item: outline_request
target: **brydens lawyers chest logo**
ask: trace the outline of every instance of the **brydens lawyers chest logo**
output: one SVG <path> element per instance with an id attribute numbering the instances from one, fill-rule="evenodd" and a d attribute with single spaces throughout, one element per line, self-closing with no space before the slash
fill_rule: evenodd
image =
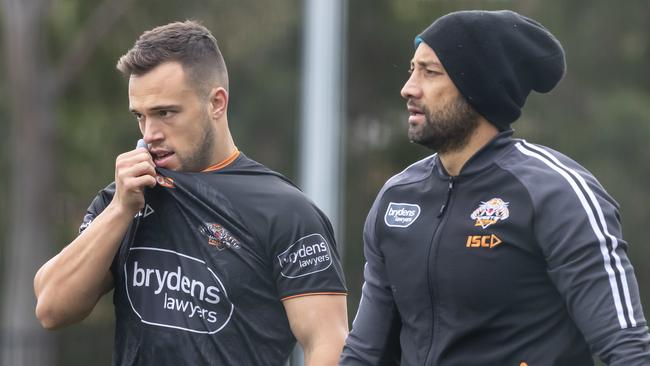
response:
<path id="1" fill-rule="evenodd" d="M 500 220 L 506 220 L 509 216 L 509 210 L 508 208 L 509 202 L 505 202 L 499 198 L 493 198 L 485 202 L 481 202 L 478 208 L 472 212 L 470 216 L 475 222 L 474 226 L 480 226 L 484 229 L 496 223 Z"/>
<path id="2" fill-rule="evenodd" d="M 227 230 L 219 224 L 213 223 L 203 223 L 203 225 L 199 227 L 199 231 L 207 238 L 208 244 L 215 246 L 219 250 L 223 250 L 227 248 L 232 249 L 239 249 L 240 247 L 239 241 Z"/>
<path id="3" fill-rule="evenodd" d="M 390 203 L 385 213 L 384 220 L 387 226 L 392 227 L 407 227 L 411 225 L 418 218 L 421 211 L 420 206 L 416 204 L 402 203 L 398 203 L 390 202 Z"/>
<path id="4" fill-rule="evenodd" d="M 213 334 L 219 332 L 230 321 L 234 308 L 221 281 L 205 261 L 170 250 L 150 247 L 132 247 L 123 269 L 126 283 L 126 293 L 132 308 L 142 322 L 150 325 L 177 329 L 196 333 Z"/>
<path id="5" fill-rule="evenodd" d="M 322 271 L 330 267 L 332 263 L 332 257 L 328 243 L 322 235 L 316 233 L 305 236 L 291 245 L 283 252 L 277 256 L 281 269 L 281 275 L 288 278 L 295 278 L 308 275 Z"/>

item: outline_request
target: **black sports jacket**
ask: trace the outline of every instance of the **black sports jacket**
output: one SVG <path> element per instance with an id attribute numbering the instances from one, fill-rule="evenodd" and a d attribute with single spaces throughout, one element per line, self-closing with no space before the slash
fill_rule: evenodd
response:
<path id="1" fill-rule="evenodd" d="M 626 253 L 628 244 L 622 240 L 617 204 L 590 173 L 571 159 L 550 149 L 511 138 L 509 131 L 500 134 L 466 163 L 459 176 L 452 178 L 445 172 L 436 154 L 418 162 L 389 180 L 381 190 L 369 213 L 364 230 L 366 265 L 362 299 L 341 359 L 341 365 L 397 365 L 484 366 L 593 365 L 592 352 L 609 365 L 631 366 L 650 365 L 650 338 L 640 302 L 637 283 Z"/>

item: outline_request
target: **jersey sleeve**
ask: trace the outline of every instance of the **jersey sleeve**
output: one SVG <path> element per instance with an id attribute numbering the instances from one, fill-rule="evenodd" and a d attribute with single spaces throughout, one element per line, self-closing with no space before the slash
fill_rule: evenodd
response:
<path id="1" fill-rule="evenodd" d="M 542 196 L 534 197 L 536 215 L 534 224 L 536 237 L 546 258 L 548 275 L 564 299 L 566 307 L 594 353 L 608 365 L 624 365 L 629 366 L 650 364 L 650 337 L 640 300 L 638 287 L 634 271 L 627 254 L 628 245 L 622 238 L 617 204 L 609 196 L 592 175 L 578 166 L 571 166 L 569 162 L 561 162 L 549 155 L 548 162 L 553 165 L 559 174 L 557 178 L 544 183 L 549 187 Z"/>
<path id="2" fill-rule="evenodd" d="M 272 270 L 279 296 L 283 300 L 304 295 L 323 294 L 347 294 L 343 272 L 331 225 L 326 216 L 310 201 L 302 195 L 294 195 L 286 198 L 283 203 L 284 207 L 272 224 L 270 231 L 265 235 L 270 235 Z"/>
<path id="3" fill-rule="evenodd" d="M 375 228 L 379 198 L 377 199 L 369 213 L 364 226 L 364 253 L 366 260 L 364 271 L 364 283 L 362 289 L 362 294 L 357 313 L 353 322 L 352 329 L 348 336 L 341 356 L 340 365 L 348 366 L 359 365 L 399 365 L 401 354 L 399 339 L 401 321 L 392 294 L 391 288 L 385 272 L 383 255 L 377 246 Z"/>
<path id="4" fill-rule="evenodd" d="M 112 199 L 115 192 L 115 184 L 111 182 L 111 184 L 99 192 L 90 205 L 87 209 L 81 224 L 79 228 L 79 234 L 81 234 L 108 205 Z"/>

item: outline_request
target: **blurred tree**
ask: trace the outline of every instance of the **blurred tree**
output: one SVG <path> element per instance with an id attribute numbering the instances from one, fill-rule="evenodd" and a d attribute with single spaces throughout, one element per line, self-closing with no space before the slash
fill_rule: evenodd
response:
<path id="1" fill-rule="evenodd" d="M 3 0 L 1 4 L 8 87 L 10 91 L 8 107 L 11 121 L 10 156 L 10 187 L 11 192 L 9 233 L 4 252 L 4 289 L 6 294 L 3 298 L 2 314 L 1 351 L 2 363 L 8 365 L 29 365 L 49 363 L 53 356 L 52 338 L 42 332 L 34 316 L 34 299 L 32 285 L 34 273 L 53 250 L 52 223 L 54 214 L 52 200 L 56 177 L 55 170 L 57 161 L 54 147 L 59 135 L 54 114 L 58 99 L 83 68 L 92 52 L 97 41 L 104 37 L 129 4 L 131 0 L 107 1 L 99 5 L 94 15 L 89 18 L 85 27 L 78 32 L 69 49 L 57 63 L 50 63 L 43 32 L 49 8 L 50 2 L 43 0 L 22 1 L 18 0 Z"/>

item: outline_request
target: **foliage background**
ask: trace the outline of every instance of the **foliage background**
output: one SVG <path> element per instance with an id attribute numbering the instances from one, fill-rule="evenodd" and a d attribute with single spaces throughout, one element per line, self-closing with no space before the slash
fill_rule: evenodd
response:
<path id="1" fill-rule="evenodd" d="M 622 220 L 647 315 L 650 308 L 650 247 L 645 229 L 650 221 L 650 190 L 646 189 L 650 178 L 648 139 L 650 135 L 650 16 L 650 1 L 630 0 L 614 4 L 608 0 L 514 0 L 347 0 L 347 67 L 345 132 L 345 180 L 340 243 L 345 245 L 344 263 L 350 292 L 349 303 L 350 322 L 355 314 L 361 288 L 363 263 L 361 231 L 365 216 L 377 192 L 386 179 L 431 152 L 407 142 L 405 104 L 399 95 L 413 51 L 412 38 L 436 18 L 450 11 L 475 8 L 516 10 L 541 22 L 560 40 L 566 51 L 568 67 L 566 78 L 548 95 L 531 94 L 521 119 L 514 125 L 516 136 L 563 151 L 593 172 L 621 206 Z M 93 45 L 91 57 L 54 106 L 55 158 L 50 160 L 55 170 L 55 180 L 43 182 L 51 191 L 47 204 L 52 210 L 48 223 L 53 240 L 44 257 L 52 256 L 73 239 L 86 207 L 98 191 L 112 180 L 115 155 L 132 148 L 139 135 L 137 125 L 127 109 L 126 81 L 114 69 L 115 62 L 144 30 L 175 20 L 198 19 L 214 32 L 227 62 L 231 81 L 230 122 L 238 147 L 248 155 L 296 181 L 298 176 L 300 77 L 302 42 L 302 2 L 298 0 L 254 1 L 145 0 L 125 2 L 126 9 L 105 38 Z M 113 320 L 111 296 L 105 296 L 90 317 L 80 324 L 55 332 L 39 331 L 32 336 L 45 339 L 56 349 L 50 365 L 109 364 L 112 344 Z M 98 0 L 51 0 L 38 35 L 44 40 L 43 56 L 49 60 L 59 60 L 98 5 Z M 12 129 L 8 79 L 6 40 L 3 36 L 0 88 L 0 171 L 9 172 L 13 141 L 9 141 Z M 6 262 L 9 245 L 12 188 L 9 174 L 0 174 L 0 257 Z M 0 292 L 0 302 L 12 296 L 4 285 Z M 6 285 L 10 273 L 0 272 Z"/>

